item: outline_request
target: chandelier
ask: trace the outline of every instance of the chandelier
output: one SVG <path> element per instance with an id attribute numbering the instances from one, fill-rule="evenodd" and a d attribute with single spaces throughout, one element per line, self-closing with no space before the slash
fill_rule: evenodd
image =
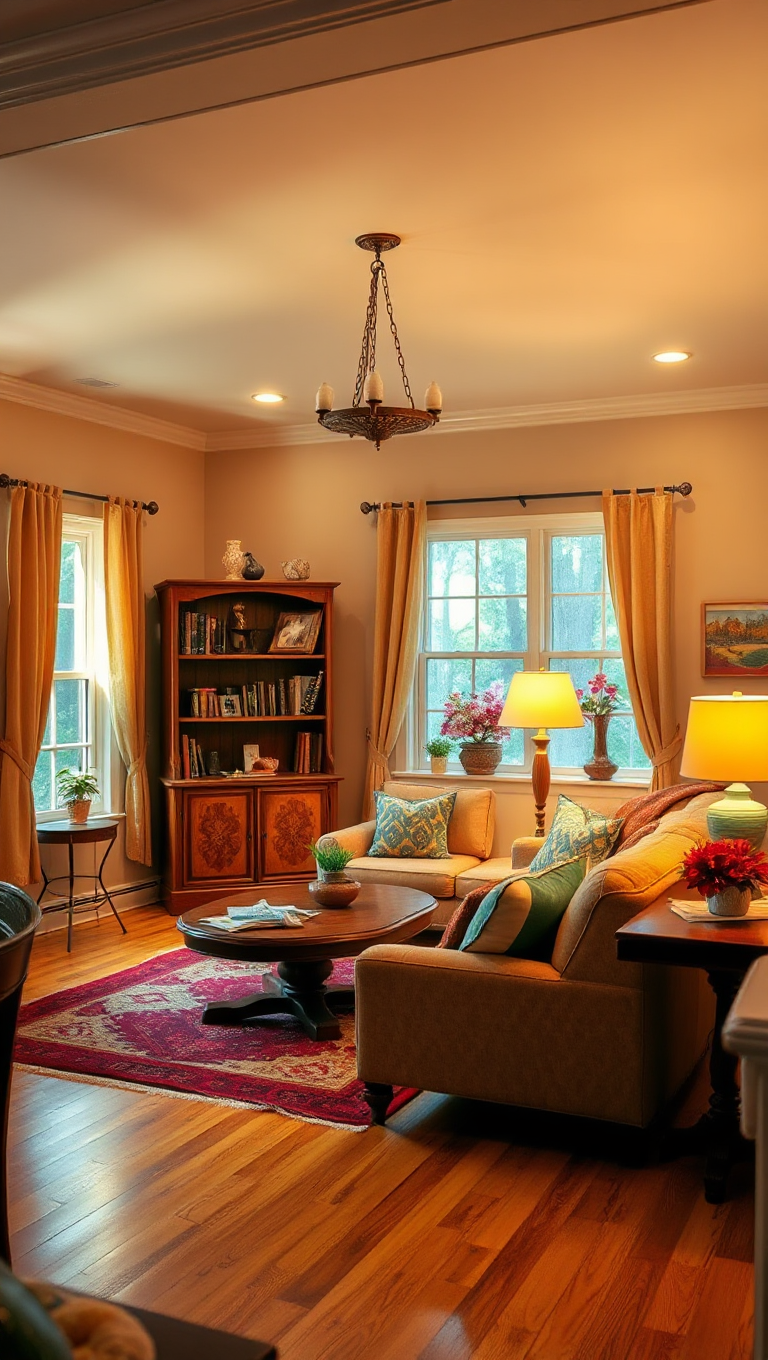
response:
<path id="1" fill-rule="evenodd" d="M 333 389 L 326 383 L 321 384 L 316 397 L 316 410 L 320 424 L 328 430 L 366 438 L 380 448 L 381 442 L 395 435 L 420 432 L 438 423 L 442 408 L 442 394 L 437 384 L 432 382 L 425 394 L 425 410 L 415 408 L 392 308 L 386 270 L 380 254 L 398 246 L 402 240 L 399 236 L 386 233 L 369 233 L 356 238 L 356 243 L 360 248 L 374 253 L 375 258 L 371 266 L 372 275 L 361 350 L 352 407 L 333 411 Z M 377 317 L 379 281 L 382 287 L 391 331 L 408 406 L 384 406 L 383 382 L 376 368 Z"/>

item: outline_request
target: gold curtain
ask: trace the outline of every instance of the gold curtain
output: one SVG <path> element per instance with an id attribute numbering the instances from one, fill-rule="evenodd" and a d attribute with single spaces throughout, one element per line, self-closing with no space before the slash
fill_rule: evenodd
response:
<path id="1" fill-rule="evenodd" d="M 385 502 L 378 513 L 377 538 L 377 578 L 374 632 L 373 691 L 363 809 L 365 816 L 373 815 L 373 794 L 390 776 L 389 759 L 403 723 L 416 665 L 423 593 L 426 528 L 426 506 L 422 501 L 396 508 Z"/>
<path id="2" fill-rule="evenodd" d="M 11 489 L 8 546 L 8 579 L 9 599 L 6 665 L 6 699 L 5 736 L 0 742 L 0 878 L 22 887 L 41 879 L 32 780 L 47 721 L 55 657 L 62 534 L 62 491 L 57 487 L 32 483 Z"/>
<path id="3" fill-rule="evenodd" d="M 614 495 L 610 490 L 602 493 L 608 573 L 632 708 L 643 748 L 653 764 L 651 790 L 666 788 L 676 781 L 676 767 L 682 740 L 674 709 L 671 621 L 673 514 L 673 495 L 658 487 L 652 495 Z"/>
<path id="4" fill-rule="evenodd" d="M 147 865 L 151 863 L 150 795 L 146 764 L 145 625 L 145 600 L 143 586 L 143 528 L 141 507 L 122 498 L 110 498 L 104 512 L 104 575 L 112 722 L 119 750 L 127 771 L 125 790 L 126 832 L 126 854 L 129 859 Z"/>

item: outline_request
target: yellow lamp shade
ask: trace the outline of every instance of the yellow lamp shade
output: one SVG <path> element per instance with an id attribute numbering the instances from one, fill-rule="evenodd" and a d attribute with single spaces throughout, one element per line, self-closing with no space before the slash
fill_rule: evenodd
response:
<path id="1" fill-rule="evenodd" d="M 689 715 L 681 766 L 681 775 L 729 783 L 733 781 L 768 781 L 768 695 L 745 695 L 737 692 L 731 695 L 711 695 L 691 697 Z"/>
<path id="2" fill-rule="evenodd" d="M 499 722 L 501 726 L 516 728 L 581 728 L 584 724 L 584 719 L 570 675 L 566 672 L 546 671 L 521 671 L 514 674 Z"/>

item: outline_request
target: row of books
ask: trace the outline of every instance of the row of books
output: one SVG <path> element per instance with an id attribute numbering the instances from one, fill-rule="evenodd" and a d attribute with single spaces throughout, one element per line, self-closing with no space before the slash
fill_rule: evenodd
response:
<path id="1" fill-rule="evenodd" d="M 184 655 L 207 655 L 226 652 L 226 622 L 214 615 L 187 610 L 179 613 L 179 652 Z"/>
<path id="2" fill-rule="evenodd" d="M 188 703 L 188 716 L 206 718 L 278 716 L 309 714 L 315 711 L 322 685 L 324 672 L 320 670 L 316 675 L 295 675 L 272 682 L 260 680 L 248 685 L 218 689 L 213 686 L 192 687 L 187 691 Z"/>
<path id="3" fill-rule="evenodd" d="M 293 771 L 300 774 L 321 773 L 323 761 L 323 735 L 319 733 L 306 731 L 297 733 L 294 755 Z"/>
<path id="4" fill-rule="evenodd" d="M 194 738 L 189 738 L 185 734 L 182 738 L 182 763 L 183 777 L 187 779 L 207 776 L 209 772 L 206 767 L 204 755 L 201 748 Z"/>

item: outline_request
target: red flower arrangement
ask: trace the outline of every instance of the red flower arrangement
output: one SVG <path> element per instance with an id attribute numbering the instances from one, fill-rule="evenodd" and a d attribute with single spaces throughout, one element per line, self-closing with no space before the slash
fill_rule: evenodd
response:
<path id="1" fill-rule="evenodd" d="M 444 704 L 444 719 L 440 730 L 443 735 L 459 741 L 490 742 L 501 742 L 509 736 L 509 729 L 497 726 L 504 704 L 503 684 L 495 681 L 482 695 L 473 692 L 467 699 L 459 691 L 451 692 Z"/>
<path id="2" fill-rule="evenodd" d="M 768 860 L 763 852 L 754 850 L 746 839 L 734 839 L 709 842 L 701 846 L 692 848 L 685 856 L 683 863 L 687 887 L 696 889 L 702 897 L 713 896 L 731 887 L 737 887 L 743 890 L 754 889 L 761 883 L 768 883 Z"/>
<path id="3" fill-rule="evenodd" d="M 606 675 L 602 672 L 598 672 L 588 683 L 589 695 L 584 697 L 584 689 L 576 689 L 576 694 L 583 712 L 587 718 L 613 713 L 620 702 L 618 686 L 608 682 Z"/>

